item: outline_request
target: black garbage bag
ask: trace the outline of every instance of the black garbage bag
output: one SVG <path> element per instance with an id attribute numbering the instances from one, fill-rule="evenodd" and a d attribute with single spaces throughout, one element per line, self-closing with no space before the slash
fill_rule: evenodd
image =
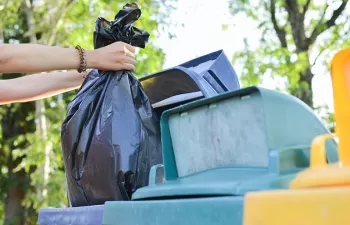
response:
<path id="1" fill-rule="evenodd" d="M 148 98 L 138 80 L 130 71 L 103 71 L 93 70 L 86 79 L 77 95 L 68 106 L 68 112 L 62 126 L 61 136 L 67 182 L 68 182 L 68 197 L 72 207 L 103 204 L 107 201 L 114 200 L 129 200 L 133 192 L 138 188 L 147 185 L 150 166 L 162 163 L 159 120 L 153 110 Z M 144 48 L 150 34 L 131 25 L 139 18 L 141 11 L 136 4 L 127 4 L 116 16 L 114 21 L 108 21 L 103 18 L 98 18 L 96 22 L 96 30 L 94 34 L 94 48 L 99 48 L 117 41 L 122 41 L 138 47 Z"/>

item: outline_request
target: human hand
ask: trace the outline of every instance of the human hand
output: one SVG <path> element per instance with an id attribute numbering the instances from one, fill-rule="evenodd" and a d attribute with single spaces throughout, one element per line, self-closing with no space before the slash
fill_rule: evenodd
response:
<path id="1" fill-rule="evenodd" d="M 135 52 L 135 47 L 132 46 L 123 42 L 116 42 L 106 46 L 98 49 L 92 50 L 86 52 L 87 62 L 87 68 L 93 68 L 101 70 L 111 70 L 115 71 L 124 70 L 128 70 L 133 71 L 135 68 L 135 64 L 136 62 L 134 54 Z"/>

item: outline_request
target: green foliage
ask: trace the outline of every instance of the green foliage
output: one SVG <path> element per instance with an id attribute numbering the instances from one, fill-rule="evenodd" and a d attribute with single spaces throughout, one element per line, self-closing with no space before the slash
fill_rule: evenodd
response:
<path id="1" fill-rule="evenodd" d="M 42 207 L 63 207 L 67 205 L 65 180 L 60 138 L 61 123 L 65 117 L 67 105 L 75 95 L 75 91 L 58 96 L 49 98 L 42 101 L 45 106 L 45 116 L 47 127 L 47 137 L 35 131 L 37 116 L 33 103 L 4 105 L 0 107 L 0 224 L 36 224 L 38 210 Z M 100 16 L 110 20 L 114 19 L 115 13 L 129 1 L 95 0 L 62 0 L 58 1 L 46 0 L 37 1 L 33 0 L 26 1 L 20 0 L 5 0 L 0 2 L 0 43 L 28 43 L 30 35 L 34 34 L 38 43 L 64 47 L 73 47 L 78 44 L 88 49 L 93 49 L 93 34 L 96 18 Z M 154 42 L 161 31 L 170 22 L 167 17 L 169 10 L 173 9 L 172 4 L 174 0 L 165 1 L 157 0 L 139 0 L 138 4 L 143 11 L 140 20 L 134 25 L 149 32 L 151 36 L 146 48 L 138 50 L 137 58 L 138 62 L 135 73 L 138 77 L 161 70 L 165 55 L 161 49 Z M 9 192 L 14 189 L 18 190 L 16 195 L 10 201 L 20 200 L 21 204 L 5 216 L 6 198 Z M 0 74 L 1 79 L 13 78 L 22 74 L 14 75 Z M 33 21 L 27 21 L 28 12 L 32 13 Z M 29 2 L 33 5 L 26 6 L 24 2 Z M 10 214 L 15 216 L 9 218 Z"/>
<path id="2" fill-rule="evenodd" d="M 256 0 L 254 1 L 242 0 L 235 1 L 231 0 L 230 5 L 232 14 L 244 14 L 257 23 L 257 27 L 261 32 L 260 43 L 257 48 L 251 47 L 245 40 L 245 49 L 241 52 L 236 53 L 233 58 L 233 63 L 240 63 L 245 65 L 241 79 L 244 85 L 255 85 L 261 83 L 264 76 L 280 77 L 287 78 L 286 87 L 289 92 L 312 106 L 312 88 L 311 84 L 312 78 L 317 74 L 312 74 L 311 70 L 314 65 L 321 62 L 325 65 L 328 65 L 334 52 L 349 45 L 350 41 L 349 29 L 350 25 L 349 19 L 350 15 L 349 5 L 339 11 L 340 14 L 335 17 L 333 16 L 338 13 L 334 10 L 341 7 L 342 2 L 345 6 L 348 0 L 328 2 L 330 1 L 302 0 L 295 1 L 277 0 Z"/>
<path id="3" fill-rule="evenodd" d="M 325 125 L 330 131 L 330 132 L 334 133 L 335 131 L 335 122 L 334 113 L 330 113 L 330 111 L 329 106 L 325 105 L 321 105 L 323 106 L 316 107 L 315 106 L 314 111 L 318 114 L 320 119 L 323 121 L 324 121 Z"/>

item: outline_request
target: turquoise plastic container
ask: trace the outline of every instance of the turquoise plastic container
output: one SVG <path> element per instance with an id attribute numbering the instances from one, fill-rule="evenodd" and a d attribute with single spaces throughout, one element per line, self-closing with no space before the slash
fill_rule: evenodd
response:
<path id="1" fill-rule="evenodd" d="M 150 175 L 150 185 L 135 191 L 132 202 L 106 202 L 103 225 L 144 225 L 148 224 L 159 225 L 207 225 L 242 224 L 244 197 L 247 192 L 266 190 L 286 189 L 291 181 L 299 171 L 309 166 L 309 149 L 312 140 L 315 136 L 329 132 L 309 107 L 295 97 L 256 87 L 250 87 L 244 89 L 193 102 L 167 111 L 163 114 L 161 121 L 163 156 L 164 165 L 158 165 L 153 168 Z M 327 144 L 327 158 L 329 162 L 337 162 L 337 150 L 336 143 L 332 141 Z"/>

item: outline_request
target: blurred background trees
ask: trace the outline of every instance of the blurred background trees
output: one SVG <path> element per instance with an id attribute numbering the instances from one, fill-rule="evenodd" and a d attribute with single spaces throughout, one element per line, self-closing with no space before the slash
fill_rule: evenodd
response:
<path id="1" fill-rule="evenodd" d="M 260 40 L 260 44 L 258 48 L 251 48 L 247 40 L 245 43 L 245 50 L 241 52 L 237 52 L 234 57 L 234 63 L 243 63 L 245 67 L 241 76 L 241 81 L 246 85 L 255 85 L 260 83 L 263 77 L 268 75 L 273 78 L 278 77 L 282 77 L 285 82 L 285 86 L 289 93 L 299 98 L 311 107 L 313 107 L 313 94 L 312 81 L 315 75 L 312 68 L 317 64 L 322 64 L 329 67 L 331 55 L 337 49 L 348 47 L 350 43 L 350 8 L 347 0 L 274 0 L 230 0 L 230 7 L 233 14 L 243 13 L 252 19 L 259 22 L 257 29 L 261 29 L 262 33 Z"/>
<path id="2" fill-rule="evenodd" d="M 42 207 L 63 207 L 67 204 L 62 154 L 61 153 L 60 132 L 61 124 L 65 116 L 67 105 L 74 96 L 76 92 L 71 92 L 40 101 L 21 104 L 0 105 L 0 224 L 36 224 L 38 210 Z M 94 0 L 0 0 L 0 43 L 35 43 L 65 47 L 73 47 L 78 44 L 87 49 L 93 49 L 93 34 L 96 18 L 100 16 L 112 20 L 117 12 L 130 1 Z M 151 33 L 150 41 L 145 49 L 140 51 L 137 56 L 138 62 L 135 73 L 137 75 L 145 75 L 162 69 L 165 54 L 154 43 L 160 28 L 168 23 L 167 13 L 172 10 L 171 1 L 158 1 L 144 0 L 137 2 L 142 10 L 141 19 L 134 25 Z M 0 74 L 0 79 L 7 79 L 24 75 L 22 74 Z"/>

